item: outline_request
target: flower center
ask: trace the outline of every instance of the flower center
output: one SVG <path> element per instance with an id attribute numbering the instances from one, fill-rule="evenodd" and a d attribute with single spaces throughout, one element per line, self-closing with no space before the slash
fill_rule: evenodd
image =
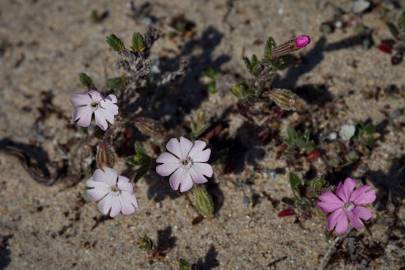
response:
<path id="1" fill-rule="evenodd" d="M 189 156 L 187 159 L 181 160 L 181 163 L 183 167 L 188 169 L 191 168 L 192 164 L 193 166 L 193 162 Z"/>
<path id="2" fill-rule="evenodd" d="M 111 186 L 111 189 L 112 193 L 116 194 L 114 195 L 119 195 L 120 193 L 120 191 L 117 186 Z"/>
<path id="3" fill-rule="evenodd" d="M 350 202 L 348 202 L 344 204 L 344 209 L 347 211 L 352 211 L 354 207 L 354 204 Z"/>
<path id="4" fill-rule="evenodd" d="M 96 110 L 97 109 L 99 104 L 96 102 L 92 102 L 90 105 L 93 110 Z"/>

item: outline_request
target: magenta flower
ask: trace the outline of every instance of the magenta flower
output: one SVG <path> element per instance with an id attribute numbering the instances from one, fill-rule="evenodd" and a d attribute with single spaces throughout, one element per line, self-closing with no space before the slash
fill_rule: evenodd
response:
<path id="1" fill-rule="evenodd" d="M 128 215 L 134 213 L 137 208 L 138 210 L 138 204 L 135 196 L 133 192 L 133 187 L 128 178 L 123 176 L 119 176 L 115 170 L 107 167 L 102 168 L 104 169 L 97 169 L 91 178 L 86 181 L 86 193 L 92 201 L 98 202 L 98 209 L 102 214 L 114 217 L 121 213 L 124 215 Z"/>
<path id="2" fill-rule="evenodd" d="M 79 126 L 84 127 L 88 127 L 90 126 L 93 114 L 94 112 L 96 124 L 103 130 L 106 130 L 108 127 L 108 122 L 113 125 L 114 121 L 114 116 L 118 114 L 117 99 L 115 95 L 110 94 L 105 99 L 98 91 L 92 90 L 87 93 L 83 94 L 76 93 L 71 96 L 70 100 L 72 104 L 75 108 L 73 115 L 73 119 Z"/>
<path id="3" fill-rule="evenodd" d="M 362 220 L 368 220 L 373 216 L 370 210 L 364 206 L 373 202 L 376 198 L 376 193 L 370 186 L 364 185 L 356 188 L 356 181 L 351 178 L 347 178 L 344 182 L 339 184 L 336 190 L 336 195 L 330 191 L 322 194 L 319 198 L 318 207 L 327 214 L 329 214 L 328 219 L 327 229 L 332 232 L 335 228 L 336 233 L 341 234 L 347 232 L 349 222 L 355 229 L 359 230 L 364 227 Z"/>
<path id="4" fill-rule="evenodd" d="M 307 35 L 300 35 L 295 38 L 295 46 L 298 48 L 303 48 L 307 46 L 310 42 L 311 40 L 309 36 Z"/>
<path id="5" fill-rule="evenodd" d="M 166 146 L 166 147 L 169 152 L 164 152 L 157 158 L 156 162 L 164 164 L 156 166 L 156 172 L 162 176 L 167 176 L 171 175 L 169 179 L 170 185 L 173 190 L 178 190 L 180 186 L 180 192 L 185 192 L 192 188 L 193 183 L 200 184 L 208 181 L 206 177 L 211 177 L 213 174 L 212 166 L 206 163 L 209 159 L 211 153 L 210 149 L 203 149 L 207 146 L 205 142 L 198 140 L 193 143 L 189 140 L 181 136 L 180 141 L 175 138 L 170 139 Z"/>

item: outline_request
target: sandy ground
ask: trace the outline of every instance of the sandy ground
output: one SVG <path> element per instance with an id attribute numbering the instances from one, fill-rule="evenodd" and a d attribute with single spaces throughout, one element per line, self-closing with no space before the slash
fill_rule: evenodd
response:
<path id="1" fill-rule="evenodd" d="M 33 181 L 15 158 L 0 153 L 0 235 L 10 235 L 7 248 L 1 251 L 0 268 L 11 269 L 178 269 L 178 260 L 182 258 L 194 263 L 200 259 L 205 269 L 315 269 L 328 246 L 324 233 L 324 217 L 320 215 L 305 221 L 302 228 L 294 222 L 294 217 L 278 218 L 277 213 L 283 209 L 282 205 L 273 206 L 263 193 L 279 200 L 292 195 L 286 174 L 273 178 L 262 176 L 256 180 L 254 187 L 263 197 L 255 208 L 244 207 L 242 199 L 242 190 L 234 185 L 230 179 L 248 177 L 247 172 L 236 175 L 216 174 L 216 181 L 225 199 L 215 219 L 192 225 L 192 220 L 196 215 L 183 196 L 172 199 L 166 196 L 159 202 L 151 198 L 151 184 L 143 180 L 138 182 L 135 189 L 141 208 L 135 215 L 108 220 L 94 227 L 100 215 L 94 204 L 83 202 L 84 182 L 68 189 L 62 184 L 46 187 Z M 39 129 L 34 123 L 41 105 L 41 92 L 50 90 L 55 94 L 54 103 L 69 118 L 72 109 L 68 101 L 69 95 L 79 90 L 78 72 L 88 72 L 99 85 L 104 84 L 106 78 L 118 74 L 114 64 L 115 58 L 104 42 L 105 36 L 114 32 L 129 43 L 133 31 L 143 31 L 146 27 L 127 16 L 129 12 L 126 1 L 104 1 L 0 0 L 0 38 L 12 44 L 0 59 L 0 139 L 7 138 L 26 143 L 36 141 L 53 157 L 58 156 L 53 147 L 56 142 L 65 141 L 68 136 L 63 129 L 64 124 L 54 118 L 48 119 Z M 283 81 L 285 85 L 325 84 L 334 96 L 343 96 L 349 110 L 339 111 L 335 121 L 339 124 L 371 118 L 375 124 L 386 118 L 382 111 L 403 108 L 403 99 L 364 99 L 364 94 L 395 83 L 403 92 L 405 85 L 404 65 L 392 67 L 388 56 L 375 49 L 365 50 L 357 46 L 324 52 L 312 50 L 320 37 L 319 24 L 329 18 L 327 12 L 319 9 L 317 1 L 276 0 L 235 1 L 235 5 L 225 21 L 226 1 L 153 1 L 153 13 L 164 22 L 176 15 L 183 14 L 196 23 L 196 39 L 210 27 L 218 39 L 214 47 L 206 48 L 212 63 L 225 56 L 226 60 L 220 67 L 223 72 L 244 72 L 240 56 L 262 52 L 262 43 L 270 33 L 280 42 L 300 33 L 310 34 L 314 42 L 301 53 L 312 52 L 311 56 L 321 59 L 314 67 L 294 81 Z M 378 144 L 369 163 L 371 170 L 387 172 L 393 160 L 403 155 L 405 142 L 403 130 L 388 129 L 383 142 Z M 137 241 L 145 232 L 155 240 L 159 235 L 175 245 L 164 258 L 150 263 L 149 255 L 137 247 Z M 370 267 L 376 269 L 400 269 L 401 250 L 394 250 L 375 260 Z M 374 28 L 374 40 L 390 37 L 382 22 L 372 13 L 362 18 L 366 24 Z M 162 38 L 154 49 L 154 58 L 163 50 L 179 51 L 178 44 Z M 211 95 L 199 107 L 216 114 L 210 108 L 223 106 L 221 95 Z M 286 163 L 275 159 L 270 148 L 266 157 L 260 161 L 261 166 L 268 168 L 284 167 Z M 109 15 L 103 22 L 96 24 L 90 20 L 91 9 L 109 10 Z M 327 37 L 327 45 L 354 35 L 350 28 L 345 32 L 339 31 Z M 353 267 L 341 261 L 334 265 L 335 269 L 349 269 Z M 384 224 L 375 224 L 373 229 L 382 231 L 374 237 L 384 234 Z M 351 1 L 334 1 L 343 6 Z M 201 48 L 196 48 L 194 55 L 199 55 Z M 231 97 L 226 102 L 235 102 Z"/>

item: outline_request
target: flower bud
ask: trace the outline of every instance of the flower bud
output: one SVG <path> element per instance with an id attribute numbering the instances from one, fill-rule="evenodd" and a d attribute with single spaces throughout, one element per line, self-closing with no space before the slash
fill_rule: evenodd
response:
<path id="1" fill-rule="evenodd" d="M 205 218 L 212 218 L 214 214 L 214 206 L 212 198 L 203 185 L 194 185 L 192 191 L 192 203 L 195 208 L 198 212 L 200 214 Z"/>
<path id="2" fill-rule="evenodd" d="M 274 48 L 272 54 L 272 59 L 274 59 L 293 52 L 302 48 L 306 47 L 310 42 L 311 41 L 309 36 L 305 35 L 301 35 L 299 36 L 298 36 L 294 39 L 280 45 Z"/>
<path id="3" fill-rule="evenodd" d="M 297 95 L 291 91 L 290 90 L 282 89 L 275 89 L 271 91 L 270 91 L 269 95 L 272 100 L 282 109 L 287 111 L 292 110 L 292 111 L 303 110 L 306 106 L 305 102 Z"/>
<path id="4" fill-rule="evenodd" d="M 307 46 L 310 42 L 311 41 L 309 36 L 307 35 L 301 35 L 295 38 L 295 46 L 300 49 L 301 48 L 303 48 Z"/>
<path id="5" fill-rule="evenodd" d="M 101 168 L 106 167 L 113 168 L 115 161 L 115 155 L 114 151 L 111 146 L 107 143 L 102 142 L 98 144 L 96 156 L 96 163 L 97 167 L 101 169 Z"/>
<path id="6" fill-rule="evenodd" d="M 156 121 L 154 119 L 142 117 L 138 117 L 134 119 L 135 125 L 140 131 L 146 135 L 153 136 L 158 136 L 162 134 L 163 134 L 163 129 L 161 125 Z"/>

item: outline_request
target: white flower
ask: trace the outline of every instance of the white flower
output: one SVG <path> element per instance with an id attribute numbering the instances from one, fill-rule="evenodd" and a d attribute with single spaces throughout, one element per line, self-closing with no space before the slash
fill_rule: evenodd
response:
<path id="1" fill-rule="evenodd" d="M 105 215 L 109 214 L 112 217 L 117 216 L 120 212 L 125 215 L 133 214 L 137 208 L 138 210 L 138 204 L 135 196 L 133 192 L 133 187 L 128 178 L 123 176 L 119 176 L 115 170 L 107 167 L 102 168 L 104 169 L 97 169 L 91 178 L 87 180 L 86 184 L 87 188 L 86 193 L 92 201 L 98 202 L 98 208 L 101 213 Z"/>
<path id="2" fill-rule="evenodd" d="M 106 130 L 108 127 L 108 123 L 114 124 L 114 118 L 118 113 L 117 99 L 116 96 L 111 94 L 104 98 L 100 93 L 94 90 L 88 92 L 83 94 L 77 93 L 72 95 L 70 99 L 73 106 L 75 110 L 73 114 L 73 119 L 79 126 L 84 127 L 89 127 L 93 116 L 94 113 L 96 123 L 102 130 Z"/>
<path id="3" fill-rule="evenodd" d="M 180 186 L 180 192 L 185 192 L 192 188 L 194 182 L 195 183 L 200 184 L 208 181 L 206 177 L 212 177 L 213 171 L 212 166 L 206 163 L 209 159 L 211 153 L 210 149 L 203 149 L 207 146 L 205 142 L 198 140 L 193 143 L 189 140 L 181 136 L 180 141 L 175 138 L 170 139 L 166 146 L 166 147 L 169 152 L 162 153 L 157 159 L 157 163 L 164 163 L 156 167 L 156 172 L 163 176 L 167 176 L 171 175 L 169 179 L 170 185 L 173 190 L 178 190 Z"/>

